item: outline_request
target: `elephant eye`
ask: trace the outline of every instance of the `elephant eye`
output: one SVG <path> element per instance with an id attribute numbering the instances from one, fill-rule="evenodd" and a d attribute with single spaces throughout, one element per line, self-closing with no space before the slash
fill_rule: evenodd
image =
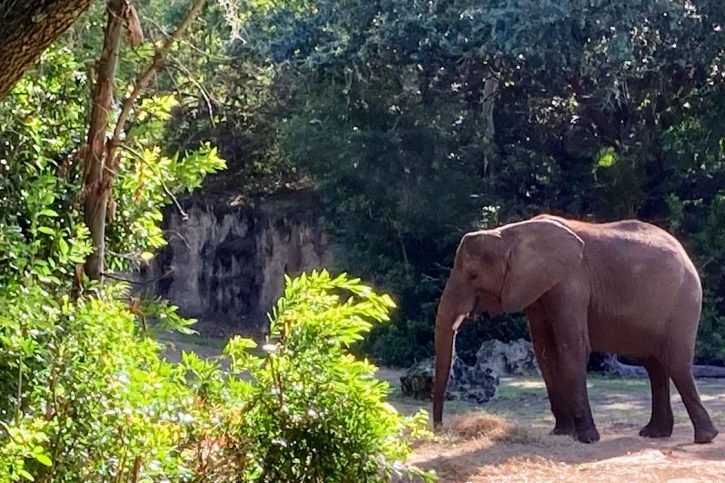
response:
<path id="1" fill-rule="evenodd" d="M 471 281 L 474 281 L 478 279 L 478 274 L 476 273 L 470 273 L 469 272 L 468 277 Z"/>

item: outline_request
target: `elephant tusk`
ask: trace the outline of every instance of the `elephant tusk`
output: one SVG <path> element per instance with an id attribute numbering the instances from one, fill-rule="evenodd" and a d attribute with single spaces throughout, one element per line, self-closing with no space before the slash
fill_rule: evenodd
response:
<path id="1" fill-rule="evenodd" d="M 453 324 L 451 329 L 455 332 L 457 332 L 458 328 L 459 328 L 463 321 L 468 315 L 469 314 L 464 314 L 459 316 Z"/>

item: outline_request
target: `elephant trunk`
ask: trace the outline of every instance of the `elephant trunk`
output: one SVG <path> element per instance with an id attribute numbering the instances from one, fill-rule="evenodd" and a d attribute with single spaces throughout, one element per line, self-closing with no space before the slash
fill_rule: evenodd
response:
<path id="1" fill-rule="evenodd" d="M 451 366 L 455 336 L 458 324 L 464 319 L 473 308 L 474 302 L 473 297 L 469 297 L 466 290 L 455 286 L 449 281 L 440 301 L 437 313 L 435 327 L 435 372 L 433 390 L 433 419 L 434 427 L 441 426 L 443 407 Z M 465 302 L 451 300 L 454 296 L 459 298 L 463 296 Z"/>
<path id="2" fill-rule="evenodd" d="M 451 367 L 454 338 L 452 315 L 449 315 L 450 310 L 443 310 L 444 307 L 440 306 L 436 318 L 435 343 L 435 371 L 433 393 L 433 419 L 434 427 L 439 427 L 442 423 L 442 418 L 443 406 Z"/>

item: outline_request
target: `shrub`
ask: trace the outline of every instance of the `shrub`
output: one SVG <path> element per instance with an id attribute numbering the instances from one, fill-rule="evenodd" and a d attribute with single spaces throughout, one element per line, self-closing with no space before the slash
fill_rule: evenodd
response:
<path id="1" fill-rule="evenodd" d="M 186 353 L 184 363 L 194 376 L 197 395 L 207 404 L 204 409 L 220 422 L 209 426 L 201 439 L 214 451 L 202 452 L 196 468 L 205 468 L 211 480 L 224 481 L 236 474 L 242 481 L 297 482 L 346 482 L 389 481 L 393 478 L 418 477 L 430 482 L 435 476 L 405 464 L 412 440 L 425 434 L 427 416 L 424 410 L 411 417 L 402 417 L 386 400 L 388 384 L 375 379 L 376 367 L 364 360 L 358 360 L 349 353 L 350 345 L 362 339 L 372 326 L 371 321 L 388 321 L 388 310 L 395 305 L 389 296 L 376 294 L 357 279 L 349 279 L 344 275 L 334 278 L 323 271 L 287 280 L 284 296 L 278 302 L 271 316 L 271 335 L 260 356 L 253 341 L 237 337 L 231 340 L 225 350 L 230 358 L 233 374 L 248 374 L 248 379 L 231 375 L 220 380 L 218 369 Z M 343 302 L 339 299 L 343 294 L 352 295 Z"/>
<path id="2" fill-rule="evenodd" d="M 183 434 L 179 419 L 192 395 L 184 384 L 180 369 L 163 361 L 159 355 L 159 343 L 138 332 L 135 317 L 119 299 L 123 294 L 118 286 L 111 286 L 92 297 L 73 302 L 66 298 L 56 301 L 40 290 L 26 288 L 20 298 L 9 297 L 0 303 L 0 307 L 11 308 L 0 315 L 0 330 L 3 352 L 0 362 L 0 374 L 15 376 L 9 385 L 3 384 L 2 397 L 7 410 L 0 416 L 0 482 L 34 478 L 38 481 L 104 481 L 167 478 L 180 479 L 186 473 L 178 449 Z"/>
<path id="3" fill-rule="evenodd" d="M 271 316 L 271 336 L 260 352 L 250 339 L 232 338 L 225 349 L 228 371 L 223 370 L 220 361 L 208 361 L 186 352 L 180 365 L 169 364 L 160 358 L 160 345 L 139 328 L 134 315 L 123 301 L 124 286 L 110 285 L 74 302 L 66 297 L 56 301 L 39 287 L 24 287 L 21 292 L 0 294 L 0 369 L 3 410 L 0 416 L 0 483 L 34 479 L 38 481 L 200 481 L 349 482 L 384 481 L 417 476 L 429 482 L 435 476 L 405 464 L 412 440 L 425 434 L 426 412 L 403 418 L 386 400 L 388 384 L 374 379 L 376 367 L 349 354 L 348 348 L 370 330 L 372 322 L 387 320 L 392 300 L 345 276 L 333 278 L 325 271 L 287 280 L 286 290 Z"/>

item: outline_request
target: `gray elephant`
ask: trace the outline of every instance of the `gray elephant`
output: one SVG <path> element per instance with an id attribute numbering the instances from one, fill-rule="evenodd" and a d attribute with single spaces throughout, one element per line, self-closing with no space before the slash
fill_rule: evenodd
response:
<path id="1" fill-rule="evenodd" d="M 592 417 L 586 386 L 586 364 L 591 351 L 612 352 L 641 360 L 649 376 L 652 394 L 652 411 L 649 423 L 641 429 L 639 435 L 653 438 L 670 436 L 673 428 L 673 415 L 670 401 L 669 380 L 673 381 L 681 396 L 694 427 L 696 444 L 711 442 L 718 433 L 700 399 L 692 373 L 693 356 L 702 300 L 702 288 L 696 269 L 680 243 L 665 231 L 647 223 L 631 220 L 601 224 L 585 223 L 542 214 L 527 221 L 467 234 L 462 239 L 456 253 L 455 262 L 438 307 L 435 332 L 436 369 L 433 396 L 433 419 L 436 427 L 442 423 L 442 412 L 455 334 L 462 320 L 467 316 L 485 311 L 492 315 L 523 310 L 526 315 L 535 352 L 545 383 L 556 423 L 552 433 L 571 435 L 586 443 L 598 441 L 599 435 Z"/>

